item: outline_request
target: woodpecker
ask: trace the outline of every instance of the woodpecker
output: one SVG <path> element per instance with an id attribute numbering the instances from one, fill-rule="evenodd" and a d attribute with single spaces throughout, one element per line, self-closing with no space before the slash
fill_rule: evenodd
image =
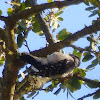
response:
<path id="1" fill-rule="evenodd" d="M 80 59 L 76 56 L 71 54 L 69 55 L 64 54 L 59 52 L 56 52 L 52 54 L 47 56 L 48 57 L 44 58 L 37 57 L 27 53 L 22 53 L 21 56 L 20 56 L 23 61 L 27 63 L 32 65 L 31 68 L 31 74 L 36 75 L 38 75 L 44 77 L 49 77 L 58 78 L 62 78 L 66 77 L 71 74 L 72 74 L 74 69 L 77 67 L 79 67 L 80 63 Z"/>

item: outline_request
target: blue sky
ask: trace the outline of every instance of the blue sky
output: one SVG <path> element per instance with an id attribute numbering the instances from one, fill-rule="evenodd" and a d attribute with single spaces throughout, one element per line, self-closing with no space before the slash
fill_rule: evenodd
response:
<path id="1" fill-rule="evenodd" d="M 88 26 L 92 24 L 92 20 L 94 20 L 98 17 L 96 16 L 92 17 L 88 17 L 91 13 L 87 11 L 85 11 L 85 8 L 88 7 L 84 4 L 79 4 L 79 5 L 67 7 L 64 11 L 65 12 L 61 15 L 64 19 L 64 20 L 61 24 L 60 23 L 61 27 L 57 29 L 55 33 L 57 34 L 61 29 L 65 28 L 70 32 L 74 33 L 80 30 L 86 26 L 83 25 L 87 25 Z M 27 39 L 30 49 L 31 51 L 36 50 L 42 48 L 46 46 L 46 42 L 44 37 L 45 36 L 41 37 L 36 34 L 32 32 L 30 32 Z M 34 100 L 41 100 L 39 99 L 44 100 L 67 100 L 67 91 L 63 93 L 63 91 L 56 96 L 53 93 L 56 89 L 52 92 L 47 93 L 40 91 L 39 95 L 34 98 Z M 76 99 L 80 97 L 89 93 L 95 92 L 89 88 L 82 85 L 82 89 L 73 93 L 73 95 Z M 100 79 L 100 71 L 99 73 L 100 69 L 99 66 L 96 66 L 96 69 L 95 69 L 88 73 L 86 77 L 90 78 L 91 79 L 96 79 L 96 77 L 99 81 Z M 1 0 L 0 1 L 0 9 L 3 10 L 3 15 L 7 16 L 6 12 L 8 7 L 10 7 L 10 5 L 4 3 L 6 0 Z M 82 38 L 76 42 L 74 44 L 82 47 L 87 46 L 89 45 L 88 41 L 85 40 L 85 37 Z M 90 60 L 89 62 L 83 63 L 82 62 L 80 66 L 81 68 L 85 68 L 90 64 Z M 69 52 L 73 52 L 73 49 L 71 48 L 64 48 L 65 52 L 68 54 Z M 20 52 L 27 51 L 26 47 L 23 46 L 21 49 L 19 49 Z M 3 27 L 4 23 L 0 21 L 0 26 Z M 91 98 L 86 98 L 88 99 L 84 99 L 87 100 L 94 100 Z M 70 97 L 69 95 L 69 100 L 74 100 Z M 30 100 L 32 99 L 28 99 L 26 100 Z M 11 0 L 7 0 L 8 1 L 9 1 Z M 1 71 L 0 74 L 1 76 Z M 42 0 L 44 1 L 46 0 Z M 96 75 L 95 73 L 96 71 Z"/>

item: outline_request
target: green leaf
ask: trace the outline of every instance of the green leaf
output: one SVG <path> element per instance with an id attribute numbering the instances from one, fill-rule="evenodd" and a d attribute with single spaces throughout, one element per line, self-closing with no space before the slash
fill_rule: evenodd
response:
<path id="1" fill-rule="evenodd" d="M 84 82 L 86 83 L 88 87 L 93 88 L 98 88 L 98 86 L 94 85 L 91 83 Z"/>
<path id="2" fill-rule="evenodd" d="M 98 7 L 95 6 L 91 6 L 93 7 L 89 7 L 84 10 L 88 11 L 92 10 Z"/>
<path id="3" fill-rule="evenodd" d="M 77 50 L 75 49 L 74 48 L 73 54 L 76 55 L 77 54 Z"/>
<path id="4" fill-rule="evenodd" d="M 33 25 L 32 23 L 33 29 L 31 30 L 41 36 L 44 35 L 44 34 L 40 26 L 40 25 L 37 20 L 33 19 Z"/>
<path id="5" fill-rule="evenodd" d="M 58 40 L 62 40 L 66 39 L 69 35 L 70 34 L 72 33 L 68 32 L 65 32 L 68 30 L 65 29 L 63 29 L 58 33 L 57 38 Z"/>
<path id="6" fill-rule="evenodd" d="M 94 93 L 93 99 L 99 99 L 100 97 L 100 89 L 95 95 Z"/>
<path id="7" fill-rule="evenodd" d="M 53 81 L 52 80 L 52 85 L 53 87 L 60 81 L 57 80 Z"/>
<path id="8" fill-rule="evenodd" d="M 25 27 L 21 25 L 20 26 L 19 24 L 18 29 L 16 34 L 22 34 L 24 32 L 25 39 L 27 36 L 26 32 L 27 34 L 27 29 L 25 29 Z"/>
<path id="9" fill-rule="evenodd" d="M 85 77 L 86 75 L 86 73 L 84 69 L 80 69 L 80 76 Z"/>
<path id="10" fill-rule="evenodd" d="M 73 72 L 74 74 L 79 73 L 80 69 L 78 68 L 76 68 Z"/>
<path id="11" fill-rule="evenodd" d="M 74 55 L 78 56 L 81 60 L 82 53 L 75 49 L 74 48 L 73 55 Z"/>
<path id="12" fill-rule="evenodd" d="M 94 83 L 91 83 L 85 82 L 88 87 L 93 88 L 98 88 L 98 86 L 93 84 Z M 98 82 L 97 78 L 96 80 L 95 78 L 94 81 Z"/>
<path id="13" fill-rule="evenodd" d="M 87 40 L 90 42 L 92 42 L 92 38 L 91 37 L 87 37 Z"/>
<path id="14" fill-rule="evenodd" d="M 87 36 L 87 40 L 90 42 L 94 42 L 98 43 L 98 41 L 93 37 L 94 38 L 88 37 Z"/>
<path id="15" fill-rule="evenodd" d="M 8 15 L 11 16 L 13 12 L 13 9 L 12 8 L 8 8 L 7 11 Z"/>
<path id="16" fill-rule="evenodd" d="M 49 86 L 45 88 L 45 92 L 53 91 L 54 87 L 51 85 L 49 85 Z"/>
<path id="17" fill-rule="evenodd" d="M 47 0 L 48 3 L 53 2 L 53 0 Z"/>
<path id="18" fill-rule="evenodd" d="M 18 26 L 18 32 L 15 34 L 22 34 L 20 33 L 24 31 L 24 29 L 20 26 Z"/>
<path id="19" fill-rule="evenodd" d="M 85 69 L 90 69 L 96 67 L 92 64 L 90 65 Z"/>
<path id="20" fill-rule="evenodd" d="M 74 77 L 72 78 L 67 81 L 67 84 L 65 84 L 68 89 L 72 92 L 79 90 L 81 88 L 81 84 L 82 82 L 76 78 Z"/>
<path id="21" fill-rule="evenodd" d="M 99 82 L 99 80 L 98 79 L 94 79 L 94 81 Z"/>
<path id="22" fill-rule="evenodd" d="M 84 56 L 91 55 L 91 53 L 89 52 L 84 52 L 83 56 L 84 54 Z"/>
<path id="23" fill-rule="evenodd" d="M 71 82 L 72 87 L 76 90 L 75 91 L 80 89 L 81 87 L 80 81 L 77 79 L 73 79 L 72 84 Z"/>
<path id="24" fill-rule="evenodd" d="M 24 38 L 22 34 L 18 34 L 17 41 L 17 46 L 20 48 L 22 45 L 25 39 Z"/>
<path id="25" fill-rule="evenodd" d="M 56 82 L 52 81 L 52 85 L 54 88 L 55 84 L 55 83 Z"/>
<path id="26" fill-rule="evenodd" d="M 99 65 L 99 61 L 97 57 L 96 59 L 91 62 L 93 63 L 86 68 L 87 69 L 89 69 L 95 67 L 98 63 Z"/>
<path id="27" fill-rule="evenodd" d="M 76 68 L 73 72 L 74 74 L 78 74 L 83 77 L 87 76 L 86 75 L 86 73 L 84 69 Z"/>
<path id="28" fill-rule="evenodd" d="M 0 59 L 0 66 L 2 66 L 5 61 L 5 57 L 3 55 Z"/>
<path id="29" fill-rule="evenodd" d="M 0 10 L 0 15 L 2 15 L 2 10 Z"/>
<path id="30" fill-rule="evenodd" d="M 92 65 L 93 64 L 97 65 L 99 63 L 99 59 L 97 57 L 96 59 L 92 61 Z"/>
<path id="31" fill-rule="evenodd" d="M 62 84 L 64 83 L 60 84 L 60 88 L 63 89 L 65 89 L 66 88 L 64 84 Z"/>
<path id="32" fill-rule="evenodd" d="M 26 8 L 25 3 L 26 2 L 22 2 L 21 5 L 21 10 L 25 10 L 25 6 Z"/>
<path id="33" fill-rule="evenodd" d="M 98 48 L 100 53 L 100 46 Z"/>
<path id="34" fill-rule="evenodd" d="M 19 25 L 24 29 L 28 28 L 26 26 L 26 24 L 24 20 L 20 22 Z"/>
<path id="35" fill-rule="evenodd" d="M 55 14 L 55 18 L 56 17 L 62 14 L 64 12 L 60 10 L 61 11 L 59 11 Z"/>
<path id="36" fill-rule="evenodd" d="M 90 54 L 92 53 L 87 52 L 84 53 L 84 58 L 81 60 L 84 62 L 91 60 L 94 56 Z"/>
<path id="37" fill-rule="evenodd" d="M 61 15 L 63 12 L 63 11 L 66 7 L 65 5 L 63 8 L 62 6 L 55 15 L 55 17 L 57 13 L 57 16 Z"/>
<path id="38" fill-rule="evenodd" d="M 94 56 L 90 55 L 85 56 L 82 60 L 84 62 L 91 60 Z"/>
<path id="39" fill-rule="evenodd" d="M 99 10 L 94 10 L 91 15 L 88 16 L 91 17 L 92 17 L 98 14 L 99 12 Z"/>
<path id="40" fill-rule="evenodd" d="M 61 17 L 56 18 L 60 21 L 63 21 L 63 18 Z"/>
<path id="41" fill-rule="evenodd" d="M 33 91 L 26 97 L 28 98 L 32 97 L 36 92 L 37 91 Z"/>

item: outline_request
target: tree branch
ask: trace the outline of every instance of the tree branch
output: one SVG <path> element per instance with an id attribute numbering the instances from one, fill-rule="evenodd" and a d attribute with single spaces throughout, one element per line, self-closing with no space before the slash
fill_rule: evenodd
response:
<path id="1" fill-rule="evenodd" d="M 22 96 L 30 91 L 33 91 L 34 89 L 34 91 L 42 89 L 43 86 L 45 86 L 43 85 L 47 83 L 52 79 L 47 77 L 42 78 L 36 77 L 35 78 L 32 76 L 29 75 L 27 76 L 26 77 L 22 82 L 18 83 L 17 84 L 15 93 L 14 100 L 18 100 L 17 99 L 22 97 Z"/>
<path id="2" fill-rule="evenodd" d="M 53 8 L 60 8 L 64 6 L 66 6 L 75 5 L 83 2 L 85 0 L 73 0 L 71 1 L 59 1 L 48 3 L 43 4 L 39 5 L 37 5 L 29 9 L 24 10 L 17 13 L 12 16 L 12 17 L 16 19 L 17 22 L 19 19 L 25 19 L 29 17 L 34 14 L 38 13 L 46 9 Z"/>
<path id="3" fill-rule="evenodd" d="M 45 20 L 42 16 L 42 14 L 38 13 L 35 15 L 35 17 L 38 21 L 40 25 L 40 26 L 44 33 L 47 41 L 49 44 L 53 44 L 54 42 L 54 40 L 51 32 L 50 31 L 49 26 L 48 26 L 46 21 Z M 37 5 L 36 0 L 31 0 L 32 5 L 31 3 L 32 7 Z"/>
<path id="4" fill-rule="evenodd" d="M 15 62 L 13 65 L 12 61 L 13 62 L 11 57 L 8 57 L 8 59 L 6 58 L 7 59 L 6 62 L 5 67 L 3 71 L 3 76 L 2 89 L 1 100 L 13 100 L 14 94 L 16 83 L 17 76 L 18 72 L 18 68 L 17 67 L 19 66 L 16 65 L 15 67 Z"/>
<path id="5" fill-rule="evenodd" d="M 45 35 L 46 39 L 49 44 L 53 44 L 54 42 L 54 40 L 51 32 L 50 31 L 50 30 L 46 22 L 43 18 L 41 14 L 39 13 L 40 14 L 36 14 L 36 18 L 38 21 L 41 27 L 41 28 L 43 31 Z"/>
<path id="6" fill-rule="evenodd" d="M 100 89 L 98 89 L 98 90 L 92 93 L 85 95 L 83 97 L 76 99 L 79 100 L 83 100 L 85 98 L 92 96 L 97 93 L 100 93 Z"/>
<path id="7" fill-rule="evenodd" d="M 26 77 L 22 82 L 18 83 L 17 84 L 16 89 L 15 96 L 14 100 L 18 99 L 19 98 L 30 91 L 34 91 L 33 90 L 35 91 L 38 90 L 42 90 L 42 87 L 47 83 L 52 80 L 50 79 L 52 78 L 45 77 L 41 78 L 37 77 L 33 78 L 34 77 L 29 75 L 27 76 Z M 82 80 L 86 82 L 94 85 L 98 87 L 100 87 L 100 82 L 99 82 L 92 80 L 82 77 L 76 75 L 72 76 L 75 77 L 80 80 Z M 84 96 L 87 97 L 87 96 L 88 95 Z M 89 96 L 91 95 L 90 93 Z M 78 99 L 81 100 L 83 99 Z"/>
<path id="8" fill-rule="evenodd" d="M 7 17 L 1 16 L 0 15 L 0 20 L 5 21 L 6 21 Z"/>
<path id="9" fill-rule="evenodd" d="M 89 34 L 91 34 L 100 30 L 100 19 L 97 19 L 97 20 L 94 24 L 89 26 L 90 27 L 85 27 L 85 28 L 71 35 L 64 40 L 60 42 L 58 42 L 54 44 L 50 45 L 47 47 L 37 50 L 31 52 L 32 55 L 43 57 L 44 55 L 44 57 L 47 56 L 47 55 L 59 50 L 65 47 L 71 47 L 69 46 L 73 44 L 72 43 L 85 36 Z"/>
<path id="10" fill-rule="evenodd" d="M 24 11 L 19 11 L 19 12 L 14 14 L 11 16 L 9 16 L 7 21 L 6 22 L 6 23 L 10 24 L 8 25 L 14 27 L 16 23 L 19 19 L 26 19 L 34 14 L 38 13 L 46 9 L 53 8 L 60 8 L 64 6 L 76 5 L 77 4 L 84 2 L 84 0 L 73 0 L 71 1 L 58 1 L 49 3 L 41 4 L 42 5 L 37 5 L 29 9 L 23 10 Z"/>
<path id="11" fill-rule="evenodd" d="M 2 74 L 3 74 L 2 90 L 1 99 L 2 100 L 13 100 L 15 88 L 16 85 L 16 81 L 19 69 L 21 67 L 22 63 L 18 57 L 19 56 L 17 52 L 17 47 L 15 41 L 15 37 L 14 30 L 10 30 L 8 25 L 7 27 L 6 25 L 5 32 L 5 38 L 4 36 L 5 40 L 5 51 L 6 59 L 4 69 Z"/>
<path id="12" fill-rule="evenodd" d="M 94 53 L 94 51 L 92 51 L 91 52 L 90 47 L 87 47 L 83 48 L 73 45 L 71 45 L 69 46 L 75 49 L 80 51 L 81 52 L 86 51 L 90 51 L 88 52 Z"/>

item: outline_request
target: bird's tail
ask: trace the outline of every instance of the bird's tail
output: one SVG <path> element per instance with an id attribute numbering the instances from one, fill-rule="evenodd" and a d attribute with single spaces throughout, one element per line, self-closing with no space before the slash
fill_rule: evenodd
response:
<path id="1" fill-rule="evenodd" d="M 25 62 L 34 66 L 38 66 L 37 67 L 42 64 L 40 63 L 42 62 L 38 62 L 35 58 L 35 57 L 28 53 L 21 53 L 21 54 L 20 58 Z"/>

